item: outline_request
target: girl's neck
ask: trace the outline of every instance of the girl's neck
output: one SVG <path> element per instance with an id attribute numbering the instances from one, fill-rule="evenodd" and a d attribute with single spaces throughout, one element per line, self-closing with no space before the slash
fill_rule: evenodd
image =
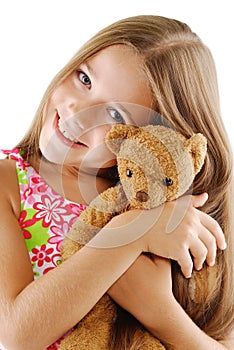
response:
<path id="1" fill-rule="evenodd" d="M 73 202 L 85 204 L 89 204 L 91 200 L 106 189 L 113 185 L 113 183 L 103 177 L 99 176 L 94 172 L 93 174 L 88 172 L 82 172 L 77 169 L 73 167 L 65 167 L 61 165 L 48 162 L 45 158 L 37 159 L 30 157 L 29 162 L 40 175 L 47 183 L 51 188 L 62 196 Z"/>

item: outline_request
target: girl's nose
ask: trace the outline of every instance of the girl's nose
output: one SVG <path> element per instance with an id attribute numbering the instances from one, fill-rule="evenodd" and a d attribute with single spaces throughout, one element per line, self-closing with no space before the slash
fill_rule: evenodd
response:
<path id="1" fill-rule="evenodd" d="M 80 109 L 77 113 L 71 114 L 70 118 L 66 118 L 66 122 L 70 127 L 74 128 L 78 128 L 83 130 L 87 130 L 88 129 L 102 126 L 113 123 L 113 121 L 110 117 L 107 104 L 103 104 L 94 105 L 90 105 L 90 106 L 83 109 Z"/>

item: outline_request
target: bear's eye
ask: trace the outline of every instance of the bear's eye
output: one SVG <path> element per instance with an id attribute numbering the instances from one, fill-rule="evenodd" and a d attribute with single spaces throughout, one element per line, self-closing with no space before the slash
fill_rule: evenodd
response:
<path id="1" fill-rule="evenodd" d="M 166 186 L 170 186 L 173 185 L 173 180 L 170 178 L 164 178 L 163 180 L 163 184 Z"/>
<path id="2" fill-rule="evenodd" d="M 127 177 L 132 177 L 133 174 L 131 170 L 129 169 L 127 169 L 126 172 Z"/>

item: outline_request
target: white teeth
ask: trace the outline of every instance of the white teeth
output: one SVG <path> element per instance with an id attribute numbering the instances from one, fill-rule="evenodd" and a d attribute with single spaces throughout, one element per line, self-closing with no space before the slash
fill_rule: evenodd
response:
<path id="1" fill-rule="evenodd" d="M 70 132 L 64 131 L 63 134 L 65 137 L 71 141 L 74 141 L 75 143 L 75 141 L 69 133 Z"/>
<path id="2" fill-rule="evenodd" d="M 61 122 L 61 119 L 59 119 L 58 122 L 58 127 L 60 131 L 64 136 L 65 137 L 71 141 L 73 142 L 77 142 L 77 141 L 64 127 L 64 123 Z"/>

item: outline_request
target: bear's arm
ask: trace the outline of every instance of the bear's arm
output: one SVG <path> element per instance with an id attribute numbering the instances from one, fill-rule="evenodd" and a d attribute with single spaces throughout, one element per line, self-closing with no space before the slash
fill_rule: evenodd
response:
<path id="1" fill-rule="evenodd" d="M 95 198 L 85 210 L 81 214 L 72 227 L 64 240 L 61 252 L 64 261 L 68 258 L 81 248 L 84 245 L 90 241 L 100 230 L 103 227 L 115 216 L 119 214 L 124 211 L 128 204 L 122 185 L 117 185 L 106 190 Z"/>

